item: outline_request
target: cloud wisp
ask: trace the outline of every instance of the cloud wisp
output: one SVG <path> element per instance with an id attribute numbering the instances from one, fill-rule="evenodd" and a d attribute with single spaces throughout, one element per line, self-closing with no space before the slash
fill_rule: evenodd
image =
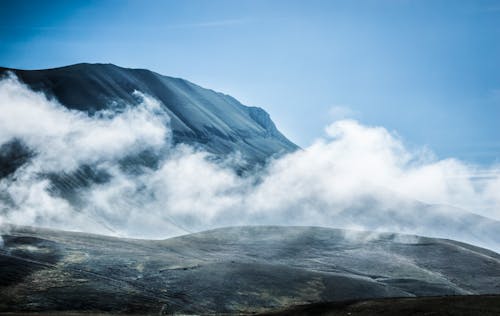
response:
<path id="1" fill-rule="evenodd" d="M 230 225 L 310 225 L 418 234 L 455 239 L 500 250 L 500 238 L 493 232 L 499 227 L 500 213 L 500 167 L 481 168 L 453 159 L 438 160 L 427 150 L 409 151 L 399 137 L 381 127 L 365 126 L 354 120 L 338 120 L 326 128 L 326 135 L 307 148 L 270 161 L 261 172 L 241 177 L 224 161 L 211 159 L 211 154 L 186 145 L 171 144 L 168 117 L 158 102 L 138 92 L 136 96 L 142 100 L 140 105 L 115 111 L 109 110 L 90 116 L 84 113 L 70 110 L 38 93 L 31 91 L 12 77 L 0 81 L 0 145 L 18 140 L 33 153 L 29 160 L 11 174 L 0 180 L 0 223 L 30 225 L 143 238 L 165 238 L 189 232 Z M 54 189 L 54 179 L 69 179 L 80 171 L 87 167 L 94 180 L 73 186 L 70 198 Z M 130 167 L 144 151 L 154 156 L 156 163 Z M 95 180 L 98 173 L 106 174 L 102 181 Z"/>

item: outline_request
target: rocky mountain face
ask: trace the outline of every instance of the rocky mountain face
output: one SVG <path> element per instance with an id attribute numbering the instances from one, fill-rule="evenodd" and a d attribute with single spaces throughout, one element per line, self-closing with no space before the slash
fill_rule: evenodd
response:
<path id="1" fill-rule="evenodd" d="M 200 147 L 215 154 L 224 155 L 237 151 L 250 163 L 262 163 L 273 155 L 278 155 L 296 150 L 298 147 L 279 132 L 268 113 L 261 108 L 245 106 L 231 96 L 203 88 L 186 80 L 166 76 L 144 69 L 131 69 L 119 67 L 112 64 L 89 64 L 83 63 L 65 67 L 42 70 L 24 70 L 0 68 L 0 76 L 12 71 L 23 82 L 36 91 L 42 91 L 50 97 L 56 98 L 59 102 L 68 108 L 86 112 L 91 115 L 97 111 L 112 108 L 116 110 L 123 106 L 136 104 L 140 101 L 132 94 L 135 90 L 159 100 L 170 118 L 170 125 L 175 143 L 185 143 Z"/>
<path id="2" fill-rule="evenodd" d="M 231 96 L 203 88 L 184 79 L 169 77 L 144 69 L 128 69 L 109 64 L 78 64 L 65 67 L 42 70 L 24 70 L 0 68 L 0 78 L 13 74 L 34 91 L 42 92 L 48 97 L 56 100 L 68 109 L 80 111 L 92 117 L 106 109 L 118 114 L 127 107 L 136 106 L 143 101 L 133 93 L 138 92 L 151 97 L 160 102 L 162 110 L 168 115 L 168 128 L 171 132 L 171 140 L 174 145 L 183 143 L 213 154 L 213 158 L 222 160 L 235 153 L 240 158 L 235 167 L 240 172 L 264 165 L 269 158 L 279 156 L 296 150 L 299 147 L 290 141 L 278 130 L 267 112 L 260 108 L 245 106 Z M 75 172 L 58 172 L 42 175 L 51 182 L 51 192 L 74 203 L 78 197 L 77 191 L 93 184 L 106 182 L 110 178 L 105 172 L 97 170 L 91 165 L 82 165 Z M 0 179 L 12 174 L 36 153 L 22 143 L 22 140 L 13 139 L 8 142 L 0 145 Z M 154 168 L 163 157 L 164 152 L 146 152 L 126 158 L 119 162 L 122 169 L 131 172 L 139 172 L 143 166 Z"/>

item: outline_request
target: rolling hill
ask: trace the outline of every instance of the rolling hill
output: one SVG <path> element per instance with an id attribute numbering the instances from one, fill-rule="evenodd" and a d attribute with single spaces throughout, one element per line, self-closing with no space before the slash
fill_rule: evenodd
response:
<path id="1" fill-rule="evenodd" d="M 256 226 L 223 228 L 162 240 L 137 240 L 25 227 L 12 227 L 3 235 L 4 246 L 0 254 L 2 277 L 0 287 L 0 312 L 94 312 L 159 314 L 175 313 L 194 314 L 235 313 L 253 313 L 280 310 L 302 304 L 395 297 L 412 297 L 462 295 L 500 294 L 500 254 L 456 241 L 407 235 L 384 234 L 313 227 Z"/>

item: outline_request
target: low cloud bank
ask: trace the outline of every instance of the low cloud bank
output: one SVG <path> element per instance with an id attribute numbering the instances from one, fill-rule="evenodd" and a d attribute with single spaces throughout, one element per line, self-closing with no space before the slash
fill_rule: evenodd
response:
<path id="1" fill-rule="evenodd" d="M 32 151 L 29 161 L 0 181 L 0 223 L 30 225 L 143 238 L 162 238 L 221 226 L 266 224 L 281 225 L 311 225 L 420 234 L 457 239 L 499 250 L 500 240 L 493 232 L 500 219 L 500 166 L 482 168 L 453 159 L 437 160 L 429 150 L 409 151 L 397 135 L 381 127 L 365 126 L 353 120 L 336 121 L 325 129 L 327 135 L 307 148 L 271 161 L 265 169 L 253 175 L 241 177 L 224 161 L 210 159 L 210 154 L 185 145 L 172 145 L 168 117 L 158 102 L 138 92 L 135 96 L 143 101 L 137 106 L 99 112 L 91 117 L 82 112 L 72 111 L 38 93 L 32 91 L 11 77 L 0 81 L 0 145 L 17 140 Z M 106 173 L 106 180 L 86 183 L 76 189 L 77 202 L 54 192 L 51 174 L 71 175 L 83 166 Z M 124 159 L 147 152 L 157 157 L 158 163 L 131 170 L 123 167 Z"/>

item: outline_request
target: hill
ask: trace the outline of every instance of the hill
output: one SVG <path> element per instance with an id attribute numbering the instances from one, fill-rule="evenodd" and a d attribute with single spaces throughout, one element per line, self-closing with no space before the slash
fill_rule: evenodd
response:
<path id="1" fill-rule="evenodd" d="M 10 232 L 3 235 L 5 245 L 0 254 L 2 277 L 0 288 L 0 312 L 55 311 L 132 313 L 176 313 L 199 314 L 222 313 L 252 313 L 279 310 L 302 304 L 395 297 L 410 297 L 464 295 L 500 294 L 500 255 L 494 252 L 454 241 L 407 235 L 380 234 L 314 227 L 299 227 L 256 226 L 224 228 L 162 240 L 136 240 L 24 227 L 10 227 Z"/>

